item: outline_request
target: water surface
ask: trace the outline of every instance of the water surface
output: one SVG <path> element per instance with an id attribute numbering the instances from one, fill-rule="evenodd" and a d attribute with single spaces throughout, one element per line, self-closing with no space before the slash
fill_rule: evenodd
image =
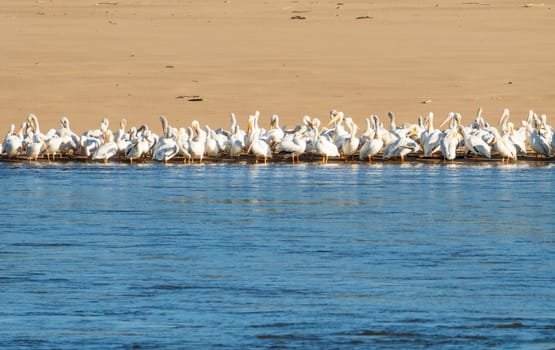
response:
<path id="1" fill-rule="evenodd" d="M 554 165 L 446 165 L 396 164 L 315 166 L 218 164 L 200 166 L 164 165 L 36 164 L 0 163 L 0 178 L 3 194 L 0 198 L 0 337 L 3 346 L 13 349 L 228 348 L 479 348 L 485 347 L 555 349 L 555 208 Z"/>

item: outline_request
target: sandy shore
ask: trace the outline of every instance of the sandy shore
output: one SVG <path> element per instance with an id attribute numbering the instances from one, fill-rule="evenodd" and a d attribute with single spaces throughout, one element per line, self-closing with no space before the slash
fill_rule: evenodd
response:
<path id="1" fill-rule="evenodd" d="M 342 110 L 362 125 L 364 119 L 374 113 L 385 119 L 387 111 L 394 111 L 400 121 L 415 121 L 418 115 L 434 111 L 438 120 L 451 111 L 460 111 L 466 123 L 473 119 L 477 107 L 483 106 L 485 118 L 495 122 L 505 106 L 512 110 L 512 119 L 518 121 L 526 117 L 530 107 L 551 117 L 555 112 L 555 1 L 526 6 L 527 1 L 346 1 L 260 1 L 256 0 L 186 1 L 173 0 L 129 1 L 42 0 L 38 1 L 4 0 L 0 6 L 0 28 L 2 47 L 0 58 L 0 128 L 7 130 L 10 123 L 23 121 L 28 113 L 35 113 L 40 119 L 42 129 L 58 128 L 60 115 L 68 115 L 76 132 L 98 126 L 102 117 L 110 117 L 113 129 L 123 116 L 134 126 L 144 122 L 159 130 L 158 116 L 163 114 L 176 126 L 184 126 L 197 119 L 214 127 L 229 127 L 229 112 L 235 112 L 244 127 L 248 114 L 260 109 L 262 122 L 269 121 L 271 113 L 278 113 L 285 125 L 297 124 L 304 114 L 325 118 L 331 108 Z M 195 95 L 202 101 L 188 101 Z"/>

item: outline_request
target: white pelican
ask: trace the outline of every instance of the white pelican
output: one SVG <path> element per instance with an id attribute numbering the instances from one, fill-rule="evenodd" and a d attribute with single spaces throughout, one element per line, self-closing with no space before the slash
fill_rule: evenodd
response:
<path id="1" fill-rule="evenodd" d="M 118 150 L 118 154 L 121 156 L 125 155 L 126 152 L 131 145 L 132 144 L 131 140 L 135 137 L 137 131 L 135 127 L 131 128 L 129 133 L 125 131 L 125 129 L 127 122 L 125 118 L 120 121 L 120 128 L 114 133 L 114 137 Z"/>
<path id="2" fill-rule="evenodd" d="M 503 163 L 506 157 L 508 163 L 509 159 L 516 160 L 518 151 L 516 146 L 511 138 L 510 129 L 507 124 L 510 113 L 509 108 L 504 108 L 503 112 L 498 123 L 501 129 L 501 134 L 497 129 L 493 128 L 492 129 L 495 139 L 493 144 L 493 148 L 500 154 Z"/>
<path id="3" fill-rule="evenodd" d="M 157 153 L 158 149 L 165 146 L 166 142 L 174 141 L 173 139 L 177 131 L 173 129 L 169 124 L 165 116 L 160 116 L 160 120 L 162 127 L 162 136 L 159 137 L 153 145 L 151 151 L 152 149 L 152 158 L 155 160 L 163 160 L 163 156 Z M 155 159 L 155 153 L 157 157 L 159 159 Z"/>
<path id="4" fill-rule="evenodd" d="M 204 157 L 206 140 L 206 132 L 200 127 L 200 123 L 196 120 L 192 120 L 191 127 L 193 131 L 194 135 L 189 139 L 189 143 L 190 153 L 192 157 L 192 160 L 197 159 L 199 160 L 199 163 L 202 163 Z"/>
<path id="5" fill-rule="evenodd" d="M 358 150 L 360 143 L 360 138 L 357 137 L 357 133 L 358 127 L 351 118 L 346 118 L 345 122 L 349 129 L 348 136 L 342 139 L 341 149 L 346 162 L 349 156 L 355 157 L 353 156 Z"/>
<path id="6" fill-rule="evenodd" d="M 255 116 L 254 118 L 250 118 L 248 124 L 248 132 L 249 146 L 247 150 L 247 154 L 251 152 L 255 155 L 255 161 L 258 162 L 258 157 L 264 157 L 264 163 L 267 163 L 267 159 L 272 157 L 270 145 L 264 140 L 260 138 L 262 133 L 262 130 L 258 128 L 256 123 L 257 117 Z"/>
<path id="7" fill-rule="evenodd" d="M 210 157 L 218 157 L 220 154 L 220 146 L 215 131 L 211 129 L 208 125 L 205 125 L 206 136 L 205 147 L 205 154 Z"/>
<path id="8" fill-rule="evenodd" d="M 462 137 L 459 133 L 457 128 L 462 118 L 459 113 L 450 112 L 447 117 L 445 121 L 441 124 L 443 126 L 449 119 L 450 123 L 449 128 L 444 131 L 440 142 L 440 147 L 441 153 L 445 160 L 454 160 L 456 157 L 456 153 L 460 143 Z"/>
<path id="9" fill-rule="evenodd" d="M 370 118 L 365 118 L 365 123 L 366 127 L 363 133 L 361 134 L 360 139 L 361 144 L 364 144 L 369 140 L 373 138 L 375 130 L 372 125 L 372 122 Z"/>
<path id="10" fill-rule="evenodd" d="M 224 147 L 227 154 L 232 157 L 239 157 L 245 146 L 246 135 L 245 131 L 241 130 L 237 123 L 236 118 L 234 113 L 230 113 L 231 123 L 230 135 Z"/>
<path id="11" fill-rule="evenodd" d="M 394 113 L 390 111 L 389 113 L 388 111 L 388 116 L 390 120 L 390 132 L 394 132 L 398 129 L 397 127 Z"/>
<path id="12" fill-rule="evenodd" d="M 41 132 L 39 122 L 37 116 L 31 113 L 32 114 L 29 114 L 27 118 L 30 128 L 31 128 L 33 137 L 29 136 L 29 137 L 33 139 L 31 142 L 37 144 L 33 147 L 38 147 L 38 143 L 39 145 L 40 143 L 41 147 L 39 154 L 41 154 L 45 151 L 46 147 L 45 139 L 45 135 Z"/>
<path id="13" fill-rule="evenodd" d="M 29 131 L 29 137 L 26 142 L 27 142 L 26 147 L 26 154 L 30 162 L 33 158 L 35 162 L 42 153 L 46 147 L 44 140 L 44 135 L 40 134 L 36 134 L 32 131 Z"/>
<path id="14" fill-rule="evenodd" d="M 47 156 L 48 161 L 50 161 L 50 155 L 52 155 L 52 161 L 56 160 L 55 159 L 55 155 L 60 153 L 60 148 L 62 144 L 63 140 L 63 139 L 58 135 L 56 130 L 52 129 L 51 132 L 47 133 L 45 136 L 45 152 Z"/>
<path id="15" fill-rule="evenodd" d="M 280 127 L 279 122 L 279 117 L 277 114 L 273 114 L 271 118 L 270 128 L 266 131 L 265 135 L 264 135 L 266 139 L 268 144 L 272 147 L 282 141 L 282 140 L 284 136 L 284 132 L 282 128 Z"/>
<path id="16" fill-rule="evenodd" d="M 456 128 L 451 128 L 444 131 L 443 136 L 440 141 L 440 147 L 441 153 L 445 160 L 454 160 L 456 157 L 456 153 L 459 143 L 458 132 Z"/>
<path id="17" fill-rule="evenodd" d="M 426 124 L 426 128 L 422 134 L 421 138 L 421 142 L 424 153 L 424 157 L 430 157 L 441 149 L 441 139 L 443 136 L 442 132 L 438 129 L 434 129 L 433 122 L 434 115 L 431 111 L 428 116 Z"/>
<path id="18" fill-rule="evenodd" d="M 70 128 L 70 124 L 69 120 L 66 116 L 62 116 L 60 120 L 61 126 L 60 130 L 58 131 L 61 138 L 60 150 L 60 154 L 65 155 L 70 153 L 75 154 L 79 152 L 80 142 L 80 138 Z"/>
<path id="19" fill-rule="evenodd" d="M 412 152 L 418 152 L 420 149 L 420 145 L 410 137 L 419 131 L 413 127 L 411 128 L 397 129 L 394 134 L 397 135 L 397 139 L 391 143 L 387 145 L 384 150 L 383 157 L 384 159 L 388 159 L 392 157 L 400 157 L 402 163 L 405 161 L 404 157 L 408 154 Z"/>
<path id="20" fill-rule="evenodd" d="M 178 152 L 183 158 L 183 163 L 192 163 L 192 156 L 190 152 L 189 140 L 192 136 L 193 132 L 191 127 L 187 128 L 189 129 L 180 128 L 176 136 L 176 143 L 178 147 Z"/>
<path id="21" fill-rule="evenodd" d="M 314 135 L 313 144 L 315 149 L 318 154 L 322 156 L 322 163 L 327 165 L 329 157 L 339 157 L 340 155 L 337 146 L 329 139 L 327 135 L 319 135 L 320 121 L 318 118 L 314 118 L 310 123 L 314 130 Z"/>
<path id="22" fill-rule="evenodd" d="M 97 160 L 103 160 L 105 164 L 109 162 L 107 161 L 118 153 L 118 147 L 114 139 L 113 133 L 109 130 L 106 130 L 103 135 L 103 143 L 100 145 L 90 159 Z"/>
<path id="23" fill-rule="evenodd" d="M 11 124 L 10 130 L 6 136 L 3 145 L 3 149 L 9 159 L 13 158 L 18 156 L 22 150 L 23 144 L 23 139 L 22 135 L 24 126 L 22 126 L 17 134 L 15 132 L 15 124 Z"/>
<path id="24" fill-rule="evenodd" d="M 368 159 L 368 162 L 372 162 L 372 156 L 373 156 L 380 152 L 383 147 L 384 143 L 382 138 L 380 129 L 379 124 L 379 120 L 377 115 L 373 115 L 374 130 L 372 138 L 369 139 L 364 143 L 359 152 L 359 159 L 362 160 Z"/>
<path id="25" fill-rule="evenodd" d="M 501 134 L 503 137 L 506 133 L 508 135 L 508 139 L 514 146 L 518 154 L 526 154 L 526 142 L 525 144 L 526 136 L 526 128 L 522 127 L 517 130 L 515 130 L 513 122 L 509 122 L 510 112 L 509 108 L 505 108 L 502 114 L 498 123 L 501 128 Z"/>
<path id="26" fill-rule="evenodd" d="M 477 135 L 470 133 L 464 126 L 460 125 L 457 128 L 462 134 L 464 138 L 465 150 L 465 155 L 468 155 L 470 153 L 488 158 L 491 158 L 491 146 L 485 142 L 483 138 Z"/>
<path id="27" fill-rule="evenodd" d="M 145 157 L 149 151 L 153 143 L 154 143 L 152 139 L 150 130 L 147 130 L 139 136 L 126 151 L 125 156 L 130 162 L 132 164 L 134 160 L 137 160 Z"/>
<path id="28" fill-rule="evenodd" d="M 339 113 L 334 110 L 330 111 L 330 116 L 331 120 L 327 125 L 334 124 L 334 128 L 329 130 L 326 134 L 330 135 L 334 143 L 339 150 L 342 146 L 344 139 L 349 137 L 349 133 L 346 130 L 343 125 L 344 117 L 344 113 L 340 111 Z"/>
<path id="29" fill-rule="evenodd" d="M 113 134 L 114 139 L 116 142 L 117 144 L 118 140 L 129 140 L 129 135 L 126 131 L 127 120 L 124 118 L 123 117 L 120 121 L 120 126 Z"/>
<path id="30" fill-rule="evenodd" d="M 286 153 L 291 154 L 292 163 L 300 162 L 300 157 L 305 151 L 307 145 L 304 134 L 300 131 L 296 131 L 292 138 L 288 137 L 284 137 L 281 142 L 276 145 L 275 150 L 278 153 Z"/>
<path id="31" fill-rule="evenodd" d="M 158 147 L 156 147 L 153 151 L 152 159 L 156 161 L 164 161 L 165 164 L 179 153 L 179 148 L 177 143 L 174 138 L 161 138 L 158 143 Z"/>
<path id="32" fill-rule="evenodd" d="M 96 151 L 100 145 L 101 144 L 101 140 L 95 137 L 91 137 L 84 135 L 82 135 L 80 139 L 80 148 L 85 156 L 90 159 L 92 156 Z"/>
<path id="33" fill-rule="evenodd" d="M 42 135 L 41 131 L 40 130 L 40 125 L 37 116 L 31 113 L 27 116 L 27 120 L 29 123 L 29 124 L 33 131 L 34 135 Z"/>
<path id="34" fill-rule="evenodd" d="M 550 144 L 542 133 L 541 128 L 541 124 L 537 117 L 534 116 L 533 121 L 532 119 L 533 126 L 526 121 L 522 121 L 522 124 L 527 128 L 528 134 L 528 143 L 537 156 L 541 156 L 548 157 L 550 152 Z"/>
<path id="35" fill-rule="evenodd" d="M 495 138 L 493 145 L 494 149 L 500 154 L 503 162 L 507 159 L 507 162 L 509 162 L 509 159 L 517 160 L 517 152 L 516 148 L 512 142 L 509 138 L 508 132 L 503 135 L 501 135 L 497 129 L 493 129 L 493 131 Z"/>

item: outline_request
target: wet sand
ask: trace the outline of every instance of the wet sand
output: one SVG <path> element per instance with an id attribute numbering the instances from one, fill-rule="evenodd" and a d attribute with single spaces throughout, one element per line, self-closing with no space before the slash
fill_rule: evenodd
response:
<path id="1" fill-rule="evenodd" d="M 0 78 L 0 128 L 7 130 L 10 123 L 20 123 L 29 112 L 38 115 L 43 130 L 59 127 L 59 119 L 63 114 L 69 117 L 76 132 L 97 127 L 104 116 L 110 118 L 113 129 L 124 116 L 132 126 L 146 123 L 159 130 L 159 115 L 166 115 L 173 126 L 186 126 L 195 118 L 214 127 L 229 127 L 229 112 L 235 112 L 244 127 L 248 115 L 259 109 L 265 127 L 272 113 L 280 114 L 282 125 L 296 125 L 304 114 L 326 119 L 330 108 L 342 110 L 360 124 L 373 113 L 385 120 L 387 111 L 394 111 L 399 121 L 415 121 L 418 116 L 434 111 L 438 121 L 450 111 L 461 111 L 464 123 L 470 122 L 479 106 L 483 107 L 485 119 L 496 122 L 504 107 L 510 108 L 514 122 L 526 119 L 528 108 L 552 116 L 555 111 L 555 1 L 527 5 L 525 1 L 327 1 L 170 1 L 61 1 L 51 0 L 29 1 L 7 0 L 2 2 L 0 16 L 2 47 Z"/>

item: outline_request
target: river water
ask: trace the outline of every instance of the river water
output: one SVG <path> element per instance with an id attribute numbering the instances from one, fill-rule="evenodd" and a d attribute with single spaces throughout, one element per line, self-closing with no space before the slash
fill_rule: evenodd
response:
<path id="1" fill-rule="evenodd" d="M 197 166 L 148 164 L 136 165 L 0 163 L 0 347 L 15 349 L 69 349 L 322 348 L 506 348 L 555 349 L 555 168 L 553 164 L 482 165 L 374 164 L 334 165 L 267 165 L 217 164 Z"/>

